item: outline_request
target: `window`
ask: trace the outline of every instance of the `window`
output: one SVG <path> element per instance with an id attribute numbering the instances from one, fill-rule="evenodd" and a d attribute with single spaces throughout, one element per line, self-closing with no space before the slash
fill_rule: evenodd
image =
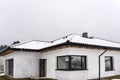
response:
<path id="1" fill-rule="evenodd" d="M 60 70 L 86 70 L 86 56 L 72 55 L 70 56 L 58 56 L 57 59 L 57 69 Z"/>
<path id="2" fill-rule="evenodd" d="M 69 57 L 65 56 L 67 57 L 63 56 L 65 57 L 61 56 L 63 57 L 59 57 L 58 60 L 58 69 L 68 69 L 69 67 Z"/>
<path id="3" fill-rule="evenodd" d="M 105 71 L 109 71 L 113 70 L 113 57 L 109 56 L 105 56 Z"/>
<path id="4" fill-rule="evenodd" d="M 71 56 L 71 69 L 82 69 L 80 70 L 86 69 L 86 57 L 84 56 Z"/>

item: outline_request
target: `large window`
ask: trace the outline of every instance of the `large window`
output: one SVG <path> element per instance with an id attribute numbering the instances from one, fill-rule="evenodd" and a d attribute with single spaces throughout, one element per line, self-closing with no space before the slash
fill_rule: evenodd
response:
<path id="1" fill-rule="evenodd" d="M 60 70 L 86 70 L 86 56 L 72 55 L 70 56 L 58 56 L 57 59 L 57 69 Z"/>
<path id="2" fill-rule="evenodd" d="M 113 70 L 113 57 L 109 56 L 105 56 L 105 71 L 109 71 Z"/>

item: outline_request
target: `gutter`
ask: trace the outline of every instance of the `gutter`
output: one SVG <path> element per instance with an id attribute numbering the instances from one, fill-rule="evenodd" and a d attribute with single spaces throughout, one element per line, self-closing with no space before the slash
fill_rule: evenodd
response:
<path id="1" fill-rule="evenodd" d="M 107 49 L 101 53 L 98 57 L 99 66 L 98 67 L 99 71 L 98 69 L 99 73 L 98 72 L 99 77 L 98 80 L 101 80 L 101 56 L 106 53 L 108 49 Z"/>

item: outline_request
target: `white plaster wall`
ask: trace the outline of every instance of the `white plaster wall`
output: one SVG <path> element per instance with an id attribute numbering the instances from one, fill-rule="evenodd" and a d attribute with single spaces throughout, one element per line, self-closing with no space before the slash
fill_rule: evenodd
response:
<path id="1" fill-rule="evenodd" d="M 87 70 L 75 71 L 62 71 L 56 70 L 57 64 L 57 56 L 68 55 L 79 55 L 77 51 L 77 53 L 73 53 L 71 52 L 71 48 L 63 48 L 65 49 L 60 49 L 56 50 L 43 53 L 42 52 L 42 57 L 43 59 L 47 59 L 47 77 L 53 78 L 57 78 L 59 80 L 87 80 L 88 75 L 88 71 Z"/>
<path id="2" fill-rule="evenodd" d="M 79 71 L 56 71 L 56 78 L 59 80 L 87 80 L 88 75 L 88 71 L 86 70 L 83 70 Z"/>
<path id="3" fill-rule="evenodd" d="M 109 52 L 105 52 L 107 53 L 103 55 L 102 58 L 101 63 L 103 63 L 104 63 L 104 64 L 102 64 L 101 69 L 102 67 L 102 75 L 100 75 L 104 77 L 109 76 L 120 75 L 120 51 L 107 51 Z M 105 64 L 104 58 L 105 60 L 105 56 L 113 56 L 113 58 L 114 70 L 112 71 L 105 71 Z"/>
<path id="4" fill-rule="evenodd" d="M 42 53 L 42 57 L 43 59 L 47 59 L 47 77 L 51 78 L 55 78 L 56 76 L 55 71 L 56 73 L 56 68 L 57 58 L 55 57 L 59 56 L 64 55 L 71 53 L 69 52 L 69 48 L 64 48 L 66 49 L 60 49 L 52 51 Z"/>
<path id="5" fill-rule="evenodd" d="M 103 56 L 102 54 L 101 61 L 101 77 L 106 77 L 111 76 L 120 75 L 120 67 L 119 69 L 120 65 L 120 51 L 111 51 L 113 50 L 109 51 L 109 49 Z M 92 49 L 78 48 L 71 48 L 70 50 L 71 56 L 72 54 L 79 55 L 86 55 L 87 56 L 87 60 L 88 74 L 88 79 L 98 78 L 98 56 L 103 52 L 105 51 L 103 50 Z M 114 64 L 114 70 L 112 71 L 105 71 L 105 56 L 112 56 L 114 60 L 113 62 Z"/>
<path id="6" fill-rule="evenodd" d="M 56 78 L 58 78 L 58 80 L 79 80 L 77 79 L 81 80 L 85 80 L 89 79 L 98 78 L 98 57 L 102 52 L 103 54 L 104 50 L 93 49 L 79 48 L 75 48 L 71 47 L 73 48 L 68 48 L 60 49 L 56 50 L 43 53 L 42 54 L 42 58 L 47 59 L 47 77 Z M 61 56 L 64 55 L 86 55 L 87 57 L 87 69 L 89 70 L 81 71 L 57 71 L 56 68 L 56 64 L 57 56 Z M 102 73 L 101 76 L 104 77 L 112 76 L 116 75 L 120 75 L 120 57 L 119 59 L 120 55 L 120 51 L 107 51 L 101 58 L 101 67 L 102 71 L 101 69 Z M 114 71 L 107 71 L 106 73 L 105 68 L 105 56 L 113 56 L 114 60 Z"/>
<path id="7" fill-rule="evenodd" d="M 20 51 L 16 51 L 12 53 L 5 56 L 5 59 L 9 59 L 13 58 L 14 60 L 14 78 L 18 78 L 33 77 L 38 77 L 39 75 L 39 61 L 40 53 L 36 52 L 30 52 Z"/>
<path id="8" fill-rule="evenodd" d="M 38 77 L 39 75 L 39 60 L 40 58 L 45 59 L 47 59 L 47 76 L 45 77 L 53 78 L 57 78 L 59 80 L 85 80 L 89 79 L 98 78 L 98 57 L 104 50 L 91 49 L 81 48 L 77 48 L 71 47 L 73 48 L 69 48 L 59 49 L 42 53 L 38 52 L 32 52 L 16 51 L 10 54 L 6 55 L 5 54 L 5 59 L 9 59 L 13 58 L 14 60 L 14 77 L 16 78 L 33 77 Z M 56 70 L 57 65 L 57 56 L 61 56 L 64 55 L 86 55 L 87 57 L 87 69 L 89 70 L 75 71 L 60 71 Z M 101 76 L 104 77 L 112 76 L 116 75 L 120 75 L 120 51 L 107 51 L 101 58 L 101 66 L 102 72 Z M 113 56 L 114 60 L 114 71 L 105 71 L 105 56 Z"/>
<path id="9" fill-rule="evenodd" d="M 88 78 L 86 79 L 88 79 L 91 78 L 89 79 L 94 78 L 98 78 L 98 57 L 104 50 L 91 49 L 81 48 L 70 48 L 70 54 L 73 55 L 83 55 L 87 56 L 87 64 L 88 74 Z"/>

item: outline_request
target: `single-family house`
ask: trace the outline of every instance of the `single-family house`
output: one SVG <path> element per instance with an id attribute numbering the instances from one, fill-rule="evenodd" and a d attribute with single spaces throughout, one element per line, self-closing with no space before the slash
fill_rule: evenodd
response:
<path id="1" fill-rule="evenodd" d="M 45 41 L 33 40 L 28 42 L 22 43 L 17 44 L 9 47 L 7 49 L 0 53 L 1 56 L 4 56 L 4 62 L 5 68 L 4 66 L 5 74 L 6 75 L 11 76 L 15 78 L 37 77 L 43 77 L 54 78 L 60 80 L 86 80 L 91 79 L 102 78 L 111 76 L 120 75 L 120 43 L 107 40 L 95 37 L 89 37 L 87 33 L 83 33 L 82 35 L 76 34 L 71 34 L 55 40 L 51 41 Z"/>

